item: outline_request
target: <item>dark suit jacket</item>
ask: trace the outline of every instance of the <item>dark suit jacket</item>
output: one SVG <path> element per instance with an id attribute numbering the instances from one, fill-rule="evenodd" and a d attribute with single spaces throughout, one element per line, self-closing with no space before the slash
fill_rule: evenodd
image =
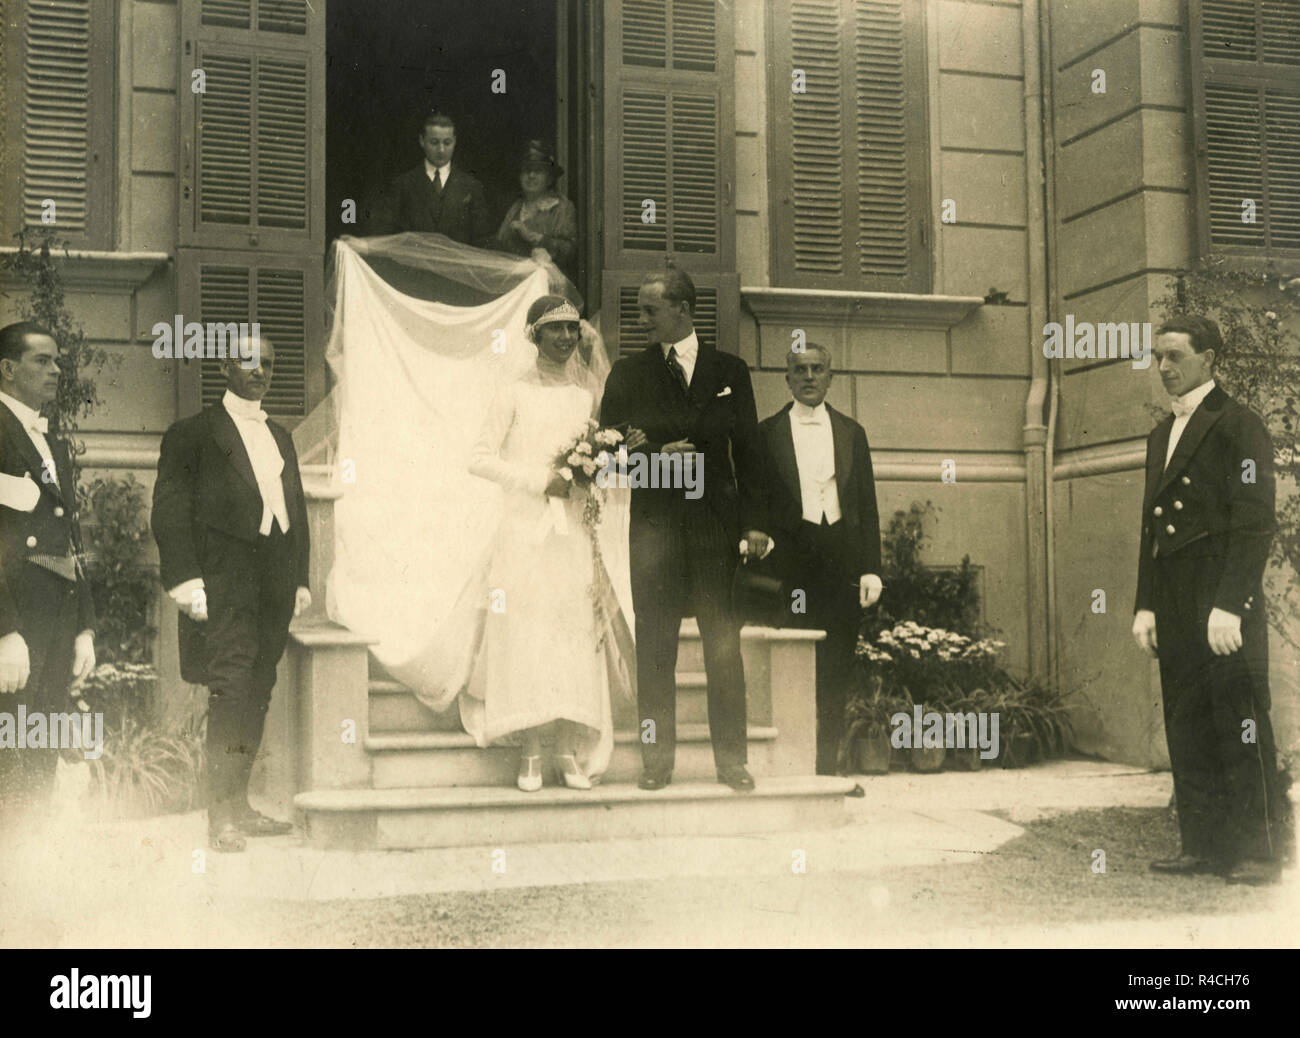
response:
<path id="1" fill-rule="evenodd" d="M 837 490 L 845 534 L 852 579 L 870 573 L 880 574 L 881 566 L 881 544 L 878 511 L 870 451 L 865 431 L 860 424 L 826 404 L 826 409 L 831 421 Z M 769 522 L 773 528 L 769 531 L 776 541 L 776 551 L 790 566 L 807 559 L 814 547 L 806 542 L 802 526 L 802 493 L 790 422 L 792 402 L 759 423 L 765 449 Z"/>
<path id="2" fill-rule="evenodd" d="M 72 467 L 66 444 L 51 434 L 46 436 L 54 460 L 58 484 L 43 480 L 43 460 L 25 429 L 8 407 L 0 403 L 0 474 L 33 479 L 41 492 L 33 511 L 25 512 L 0 504 L 0 636 L 23 630 L 21 602 L 27 586 L 28 556 L 40 554 L 65 556 L 71 547 L 80 557 L 83 550 Z M 89 587 L 78 565 L 78 630 L 94 629 L 95 612 Z"/>
<path id="3" fill-rule="evenodd" d="M 601 407 L 602 425 L 629 424 L 644 431 L 649 442 L 631 455 L 659 453 L 665 443 L 688 439 L 703 456 L 702 499 L 718 516 L 727 532 L 737 543 L 742 530 L 765 528 L 762 458 L 754 398 L 748 369 L 744 361 L 701 341 L 687 396 L 683 398 L 658 344 L 616 361 L 607 381 Z M 633 488 L 631 498 L 631 522 L 664 522 L 678 514 L 681 508 L 702 502 L 686 500 L 682 488 Z"/>
<path id="4" fill-rule="evenodd" d="M 263 506 L 252 467 L 238 429 L 220 402 L 191 417 L 174 423 L 163 438 L 154 493 L 151 525 L 160 552 L 160 578 L 164 588 L 170 589 L 199 576 L 207 581 L 224 566 L 223 540 L 209 536 L 214 530 L 250 545 L 256 544 Z M 307 514 L 298 461 L 289 433 L 271 419 L 267 423 L 285 461 L 281 477 L 290 526 L 288 536 L 296 586 L 309 586 L 310 545 Z M 179 618 L 182 672 L 186 680 L 202 682 L 202 642 L 198 624 L 182 613 Z"/>
<path id="5" fill-rule="evenodd" d="M 440 233 L 458 242 L 484 248 L 495 246 L 494 230 L 490 225 L 483 187 L 477 178 L 453 164 L 449 178 L 440 195 L 436 195 L 422 160 L 419 165 L 399 175 L 392 183 L 387 201 L 388 215 L 386 220 L 382 217 L 378 233 L 397 233 L 411 231 Z"/>
<path id="6" fill-rule="evenodd" d="M 1272 441 L 1262 420 L 1216 386 L 1190 417 L 1167 468 L 1164 463 L 1174 418 L 1169 414 L 1150 434 L 1147 441 L 1146 473 L 1136 609 L 1154 609 L 1154 555 L 1203 564 L 1213 569 L 1212 600 L 1203 604 L 1205 608 L 1216 607 L 1247 619 L 1262 603 L 1262 580 L 1276 523 Z M 1253 481 L 1243 480 L 1244 462 L 1253 462 Z"/>

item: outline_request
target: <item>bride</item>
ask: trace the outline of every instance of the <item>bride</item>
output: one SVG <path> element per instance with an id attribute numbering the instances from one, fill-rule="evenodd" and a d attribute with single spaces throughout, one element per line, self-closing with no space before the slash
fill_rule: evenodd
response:
<path id="1" fill-rule="evenodd" d="M 526 336 L 537 348 L 536 367 L 498 390 L 474 449 L 469 471 L 503 486 L 505 496 L 502 522 L 489 557 L 487 584 L 489 592 L 481 652 L 481 705 L 469 702 L 470 711 L 482 710 L 466 727 L 479 732 L 480 745 L 516 739 L 521 746 L 517 786 L 528 793 L 541 788 L 543 746 L 549 743 L 556 778 L 573 789 L 591 789 L 591 775 L 604 770 L 613 746 L 607 644 L 617 633 L 610 629 L 612 589 L 584 518 L 589 493 L 560 471 L 555 459 L 584 432 L 599 409 L 600 382 L 581 337 L 578 310 L 561 295 L 546 295 L 533 302 L 527 313 Z M 628 443 L 635 448 L 645 437 L 634 429 Z"/>

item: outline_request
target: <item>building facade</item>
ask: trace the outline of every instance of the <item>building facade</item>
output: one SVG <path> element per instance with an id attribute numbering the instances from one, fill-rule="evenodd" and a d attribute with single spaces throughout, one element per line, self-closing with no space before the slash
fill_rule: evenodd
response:
<path id="1" fill-rule="evenodd" d="M 984 621 L 1000 630 L 1011 666 L 1082 689 L 1075 721 L 1082 750 L 1143 766 L 1165 762 L 1157 671 L 1130 640 L 1145 436 L 1163 394 L 1153 372 L 1122 358 L 1047 359 L 1043 331 L 1048 322 L 1144 323 L 1176 274 L 1210 251 L 1300 266 L 1300 13 L 1262 0 L 525 0 L 555 28 L 540 45 L 553 72 L 555 136 L 581 218 L 581 286 L 613 350 L 637 348 L 635 294 L 641 275 L 672 257 L 700 286 L 699 329 L 751 365 L 761 418 L 785 403 L 784 355 L 797 336 L 832 348 L 836 375 L 829 400 L 865 426 L 874 451 L 883 520 L 916 500 L 936 505 L 928 563 L 955 564 L 967 553 L 981 569 Z M 359 40 L 331 34 L 329 0 L 2 0 L 4 153 L 0 161 L 0 219 L 6 238 L 49 213 L 75 253 L 63 265 L 70 300 L 89 337 L 120 360 L 100 384 L 107 405 L 85 424 L 87 474 L 128 471 L 149 486 L 163 429 L 221 393 L 212 364 L 155 358 L 153 326 L 160 321 L 258 321 L 277 346 L 276 384 L 267 409 L 292 425 L 324 397 L 325 257 L 339 214 L 362 190 L 335 189 L 329 150 L 348 146 L 330 124 L 356 85 Z M 1295 653 L 1274 639 L 1274 716 L 1283 748 L 1297 742 Z M 368 4 L 374 66 L 385 65 L 386 43 L 423 31 L 404 0 Z M 491 35 L 492 4 L 459 7 L 457 40 Z M 482 78 L 478 125 L 491 122 L 491 76 L 520 58 L 484 52 Z M 1260 197 L 1265 216 L 1245 229 L 1235 218 L 1241 199 Z M 159 663 L 175 667 L 165 636 Z"/>

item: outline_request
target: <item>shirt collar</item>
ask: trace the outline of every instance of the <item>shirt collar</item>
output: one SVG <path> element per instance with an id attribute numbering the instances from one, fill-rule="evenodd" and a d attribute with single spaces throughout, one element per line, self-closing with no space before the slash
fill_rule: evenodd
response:
<path id="1" fill-rule="evenodd" d="M 25 429 L 29 429 L 40 416 L 38 411 L 34 410 L 15 398 L 0 391 L 0 402 L 9 408 Z"/>
<path id="2" fill-rule="evenodd" d="M 663 345 L 663 353 L 666 360 L 670 350 L 675 350 L 679 360 L 693 363 L 698 353 L 699 343 L 696 332 L 692 330 L 686 337 L 676 343 Z"/>
<path id="3" fill-rule="evenodd" d="M 435 166 L 426 159 L 424 163 L 427 177 L 428 176 L 431 181 L 437 171 L 441 174 L 440 180 L 445 185 L 449 177 L 451 169 L 451 163 L 449 162 L 441 166 Z"/>
<path id="4" fill-rule="evenodd" d="M 235 394 L 231 390 L 227 389 L 222 399 L 223 406 L 232 417 L 248 420 L 260 421 L 265 419 L 258 416 L 263 412 L 259 401 L 248 400 Z"/>
<path id="5" fill-rule="evenodd" d="M 1199 406 L 1216 386 L 1216 382 L 1212 378 L 1199 386 L 1178 398 L 1180 402 L 1186 405 L 1192 410 Z"/>
<path id="6" fill-rule="evenodd" d="M 823 424 L 829 422 L 829 416 L 824 401 L 814 408 L 809 407 L 798 400 L 793 400 L 791 415 L 802 423 L 810 423 Z"/>

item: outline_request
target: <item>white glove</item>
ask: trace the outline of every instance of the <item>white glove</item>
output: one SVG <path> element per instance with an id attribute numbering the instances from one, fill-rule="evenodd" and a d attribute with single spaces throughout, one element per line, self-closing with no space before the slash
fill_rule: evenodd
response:
<path id="1" fill-rule="evenodd" d="M 1135 615 L 1132 629 L 1132 633 L 1139 647 L 1150 656 L 1155 657 L 1158 653 L 1155 612 L 1148 610 L 1138 610 Z"/>
<path id="2" fill-rule="evenodd" d="M 24 639 L 19 632 L 15 631 L 0 637 L 0 693 L 15 693 L 25 687 L 30 675 L 30 664 L 28 648 Z"/>
<path id="3" fill-rule="evenodd" d="M 873 605 L 878 601 L 883 590 L 883 584 L 879 576 L 875 574 L 862 574 L 859 579 L 859 595 L 861 608 L 867 608 Z"/>
<path id="4" fill-rule="evenodd" d="M 312 597 L 308 588 L 304 587 L 297 587 L 295 596 L 294 618 L 297 618 L 310 609 L 312 602 Z"/>
<path id="5" fill-rule="evenodd" d="M 77 634 L 74 645 L 73 689 L 80 687 L 95 668 L 96 658 L 94 647 L 94 631 L 87 629 Z"/>
<path id="6" fill-rule="evenodd" d="M 208 620 L 206 593 L 203 578 L 194 578 L 169 590 L 169 595 L 182 613 L 197 621 L 204 621 Z"/>
<path id="7" fill-rule="evenodd" d="M 1210 613 L 1207 624 L 1207 638 L 1212 651 L 1217 655 L 1228 655 L 1240 649 L 1242 645 L 1241 628 L 1241 616 L 1214 607 Z"/>

